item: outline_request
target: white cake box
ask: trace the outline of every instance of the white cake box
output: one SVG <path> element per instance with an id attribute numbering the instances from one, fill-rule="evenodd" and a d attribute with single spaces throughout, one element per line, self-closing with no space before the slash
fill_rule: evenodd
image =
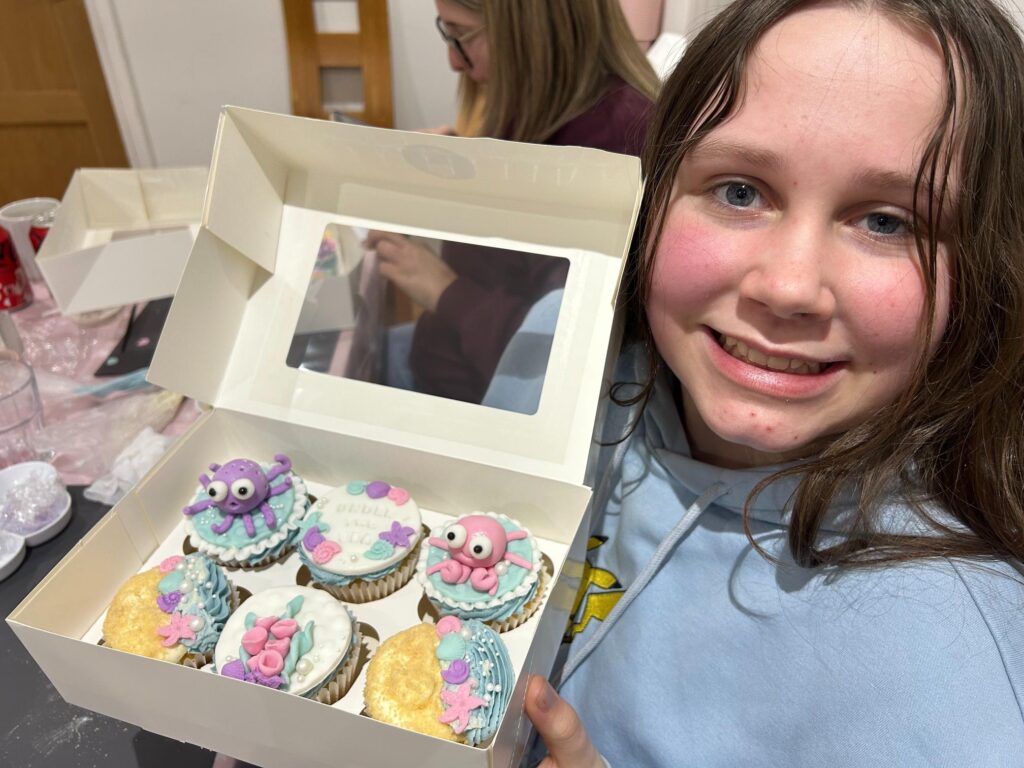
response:
<path id="1" fill-rule="evenodd" d="M 214 405 L 130 493 L 109 512 L 7 618 L 10 625 L 67 702 L 265 766 L 406 768 L 411 765 L 481 768 L 517 764 L 531 729 L 521 707 L 528 675 L 551 671 L 583 570 L 590 490 L 584 483 L 600 393 L 608 375 L 615 297 L 642 190 L 638 159 L 593 150 L 444 137 L 352 126 L 227 107 L 221 117 L 202 223 L 150 370 L 151 381 Z M 408 489 L 434 531 L 455 516 L 482 509 L 505 513 L 533 531 L 556 576 L 538 614 L 503 636 L 517 673 L 515 691 L 499 731 L 488 745 L 476 748 L 421 735 L 361 716 L 365 667 L 349 692 L 332 706 L 194 669 L 97 646 L 104 611 L 121 583 L 182 547 L 182 507 L 193 499 L 197 476 L 209 463 L 239 456 L 269 457 L 285 452 L 315 495 L 353 479 L 381 479 Z M 324 228 L 332 223 L 513 248 L 569 259 L 570 265 L 538 412 L 527 415 L 287 367 L 285 360 Z M 358 619 L 382 638 L 419 622 L 422 591 L 416 579 L 385 599 L 350 607 Z M 296 555 L 261 572 L 228 572 L 233 582 L 254 591 L 273 583 L 293 583 L 298 564 Z"/>
<path id="2" fill-rule="evenodd" d="M 69 314 L 125 305 L 173 295 L 199 226 L 208 172 L 202 167 L 143 169 L 80 169 L 74 174 L 61 203 L 56 218 L 35 259 L 61 311 Z"/>

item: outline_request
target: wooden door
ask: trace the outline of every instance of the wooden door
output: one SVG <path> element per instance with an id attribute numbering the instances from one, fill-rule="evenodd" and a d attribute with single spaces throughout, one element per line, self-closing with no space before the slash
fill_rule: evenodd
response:
<path id="1" fill-rule="evenodd" d="M 104 79 L 83 0 L 0 0 L 0 204 L 31 196 L 61 197 L 75 169 L 88 166 L 121 167 L 129 165 Z"/>

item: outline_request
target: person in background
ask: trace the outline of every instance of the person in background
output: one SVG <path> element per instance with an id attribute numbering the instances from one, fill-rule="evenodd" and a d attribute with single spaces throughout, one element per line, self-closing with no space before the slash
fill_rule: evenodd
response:
<path id="1" fill-rule="evenodd" d="M 639 154 L 659 81 L 630 32 L 617 0 L 437 0 L 437 28 L 447 45 L 450 65 L 460 73 L 458 133 L 543 144 L 584 146 L 625 154 Z M 377 251 L 381 273 L 424 311 L 413 326 L 400 326 L 389 333 L 388 378 L 389 384 L 479 404 L 505 346 L 535 301 L 565 284 L 567 262 L 552 257 L 453 242 L 444 243 L 439 257 L 423 244 L 394 233 L 370 232 L 366 246 Z"/>
<path id="2" fill-rule="evenodd" d="M 1007 15 L 991 0 L 737 0 L 693 40 L 658 101 L 643 162 L 647 181 L 637 257 L 628 264 L 624 294 L 634 337 L 622 358 L 601 453 L 584 587 L 571 625 L 559 696 L 545 680 L 530 679 L 525 706 L 549 750 L 541 768 L 620 766 L 986 766 L 1019 766 L 1024 750 L 1024 219 L 1013 195 L 1024 178 L 1024 44 Z"/>

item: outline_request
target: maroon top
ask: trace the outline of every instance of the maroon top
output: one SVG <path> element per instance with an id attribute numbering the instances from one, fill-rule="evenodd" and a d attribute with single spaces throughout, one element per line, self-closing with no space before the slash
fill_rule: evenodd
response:
<path id="1" fill-rule="evenodd" d="M 442 245 L 442 258 L 458 276 L 440 297 L 436 311 L 424 313 L 416 323 L 410 355 L 410 365 L 417 391 L 475 403 L 481 402 L 502 353 L 531 306 L 544 295 L 564 285 L 569 263 L 560 258 L 448 241 Z M 593 107 L 562 126 L 543 144 L 591 147 L 624 154 L 639 155 L 653 106 L 645 96 L 615 77 L 604 95 Z"/>

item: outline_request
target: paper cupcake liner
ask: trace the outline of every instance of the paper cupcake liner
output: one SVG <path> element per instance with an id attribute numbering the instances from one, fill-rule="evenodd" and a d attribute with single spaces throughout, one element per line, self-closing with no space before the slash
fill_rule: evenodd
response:
<path id="1" fill-rule="evenodd" d="M 331 681 L 325 684 L 317 693 L 314 698 L 321 703 L 329 705 L 333 704 L 343 697 L 351 687 L 361 668 L 360 662 L 362 639 L 359 622 L 353 622 L 353 643 L 344 663 Z"/>
<path id="2" fill-rule="evenodd" d="M 358 604 L 380 599 L 390 595 L 409 582 L 415 572 L 419 557 L 419 549 L 426 537 L 426 532 L 400 563 L 394 571 L 378 579 L 370 581 L 360 579 L 343 586 L 336 586 L 320 583 L 313 575 L 311 583 L 343 601 Z"/>
<path id="3" fill-rule="evenodd" d="M 485 623 L 500 634 L 511 630 L 519 626 L 526 621 L 536 612 L 544 597 L 552 575 L 548 561 L 545 559 L 544 566 L 541 570 L 536 593 L 533 598 L 524 605 L 521 611 L 503 620 L 493 620 Z"/>

